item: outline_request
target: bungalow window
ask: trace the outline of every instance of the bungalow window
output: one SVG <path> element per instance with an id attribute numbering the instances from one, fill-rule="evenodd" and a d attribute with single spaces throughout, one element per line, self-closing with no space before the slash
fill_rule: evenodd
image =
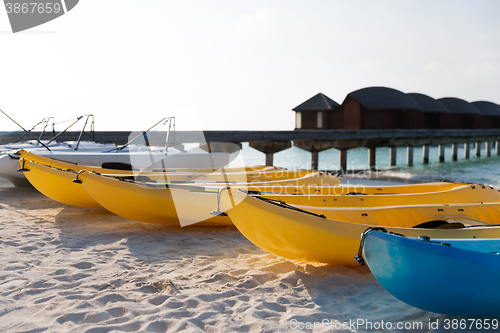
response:
<path id="1" fill-rule="evenodd" d="M 323 128 L 323 112 L 317 112 L 317 128 Z"/>
<path id="2" fill-rule="evenodd" d="M 296 112 L 296 128 L 298 129 L 302 128 L 302 121 L 301 112 Z"/>

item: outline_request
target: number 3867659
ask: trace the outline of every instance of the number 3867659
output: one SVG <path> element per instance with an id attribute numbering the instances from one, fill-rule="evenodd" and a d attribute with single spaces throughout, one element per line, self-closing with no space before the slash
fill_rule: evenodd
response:
<path id="1" fill-rule="evenodd" d="M 40 14 L 46 13 L 47 14 L 56 13 L 56 14 L 60 13 L 62 9 L 60 3 L 24 3 L 4 3 L 8 14 L 14 13 L 17 14 L 39 13 Z"/>

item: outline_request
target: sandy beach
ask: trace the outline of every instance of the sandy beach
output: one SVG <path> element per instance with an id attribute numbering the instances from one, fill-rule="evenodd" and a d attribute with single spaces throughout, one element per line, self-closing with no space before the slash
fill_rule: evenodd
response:
<path id="1" fill-rule="evenodd" d="M 0 185 L 0 261 L 2 269 L 0 277 L 0 332 L 49 332 L 60 331 L 83 332 L 137 331 L 152 332 L 333 332 L 373 332 L 377 331 L 430 332 L 452 332 L 444 328 L 445 320 L 454 318 L 418 310 L 395 299 L 380 286 L 366 267 L 324 266 L 291 261 L 266 253 L 249 242 L 234 228 L 166 227 L 129 221 L 103 210 L 79 208 L 63 205 L 45 197 L 32 188 L 16 188 L 1 180 Z"/>

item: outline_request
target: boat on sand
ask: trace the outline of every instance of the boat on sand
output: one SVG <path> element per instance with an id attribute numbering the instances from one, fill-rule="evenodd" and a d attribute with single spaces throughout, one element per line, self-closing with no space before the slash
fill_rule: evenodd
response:
<path id="1" fill-rule="evenodd" d="M 291 206 L 269 201 L 260 197 L 249 196 L 240 191 L 223 190 L 220 194 L 220 201 L 222 209 L 227 213 L 233 223 L 244 236 L 255 245 L 268 252 L 290 259 L 308 262 L 315 262 L 332 264 L 353 265 L 357 263 L 352 255 L 358 251 L 361 234 L 373 225 L 340 221 L 327 218 L 323 215 L 301 210 Z M 434 221 L 411 228 L 388 226 L 384 228 L 389 232 L 400 233 L 410 237 L 416 237 L 424 235 L 434 238 L 459 238 L 463 239 L 484 238 L 500 238 L 500 226 L 487 224 L 483 222 L 465 217 L 457 217 L 444 221 Z"/>
<path id="2" fill-rule="evenodd" d="M 428 237 L 429 233 L 423 230 L 419 233 L 420 238 L 406 237 L 408 233 L 392 234 L 383 229 L 365 231 L 362 238 L 362 251 L 365 261 L 378 282 L 391 294 L 402 301 L 415 307 L 428 311 L 447 315 L 492 318 L 500 316 L 500 308 L 498 304 L 500 297 L 500 286 L 497 281 L 500 274 L 500 238 L 473 238 L 458 239 L 442 237 Z M 491 237 L 497 233 L 492 232 Z"/>

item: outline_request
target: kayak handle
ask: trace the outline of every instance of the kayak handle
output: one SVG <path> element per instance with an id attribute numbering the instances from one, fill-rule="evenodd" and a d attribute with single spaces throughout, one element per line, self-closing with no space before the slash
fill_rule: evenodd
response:
<path id="1" fill-rule="evenodd" d="M 31 170 L 26 168 L 25 169 L 25 165 L 26 159 L 25 158 L 21 158 L 20 161 L 22 161 L 22 167 L 16 170 L 18 172 L 26 172 Z"/>
<path id="2" fill-rule="evenodd" d="M 361 239 L 360 244 L 358 251 L 358 252 L 354 257 L 354 258 L 359 265 L 363 266 L 367 265 L 362 255 L 363 247 L 365 239 L 367 234 L 372 231 L 376 231 L 387 232 L 387 230 L 381 227 L 370 227 L 364 231 L 361 235 Z"/>
<path id="3" fill-rule="evenodd" d="M 231 189 L 230 188 L 226 186 L 226 187 L 220 187 L 217 193 L 217 210 L 211 211 L 210 214 L 216 216 L 228 216 L 227 213 L 224 212 L 220 210 L 220 198 L 222 191 L 227 190 Z"/>

